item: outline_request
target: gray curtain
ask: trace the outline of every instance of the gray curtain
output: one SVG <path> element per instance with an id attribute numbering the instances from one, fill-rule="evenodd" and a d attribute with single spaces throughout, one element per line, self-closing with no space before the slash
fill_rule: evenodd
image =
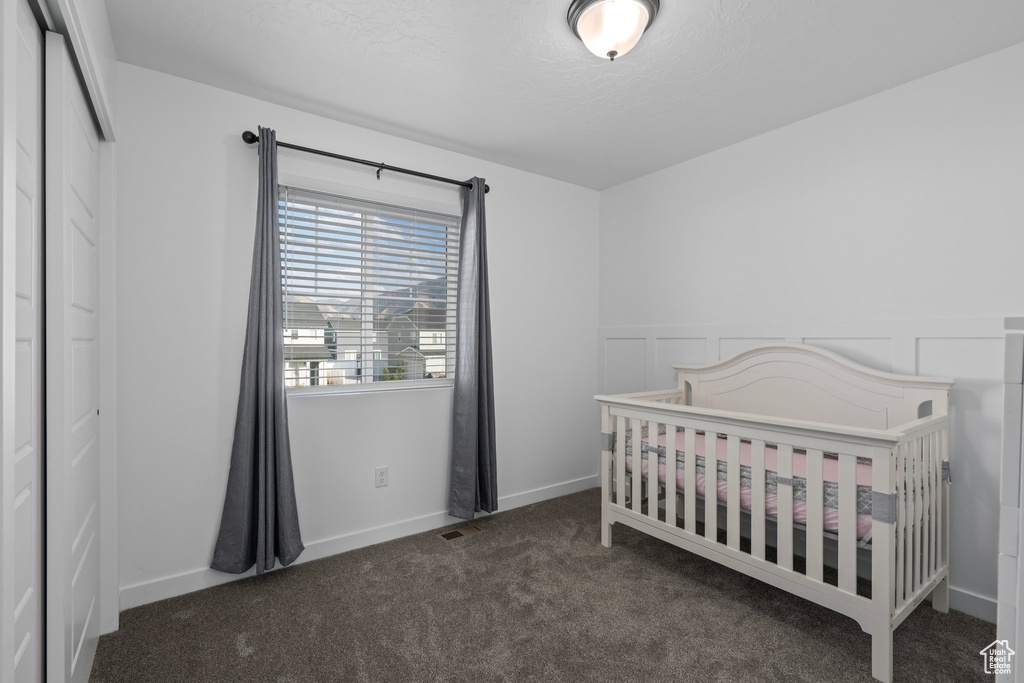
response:
<path id="1" fill-rule="evenodd" d="M 222 572 L 243 573 L 255 564 L 258 574 L 274 567 L 276 556 L 284 566 L 293 562 L 304 549 L 300 533 L 292 472 L 283 370 L 282 293 L 279 246 L 277 159 L 276 135 L 275 130 L 259 127 L 259 179 L 257 215 L 248 311 L 239 396 L 227 489 L 219 534 L 211 567 Z"/>
<path id="2" fill-rule="evenodd" d="M 462 213 L 457 296 L 457 335 L 449 509 L 449 514 L 462 519 L 472 519 L 477 511 L 494 512 L 497 508 L 495 425 L 491 341 L 484 199 L 485 184 L 482 178 L 472 178 L 472 188 L 462 188 Z"/>

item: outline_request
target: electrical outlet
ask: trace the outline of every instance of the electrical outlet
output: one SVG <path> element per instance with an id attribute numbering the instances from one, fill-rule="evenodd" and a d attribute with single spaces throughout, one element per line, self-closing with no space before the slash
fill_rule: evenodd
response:
<path id="1" fill-rule="evenodd" d="M 375 468 L 375 487 L 386 487 L 388 484 L 388 467 L 386 466 Z"/>

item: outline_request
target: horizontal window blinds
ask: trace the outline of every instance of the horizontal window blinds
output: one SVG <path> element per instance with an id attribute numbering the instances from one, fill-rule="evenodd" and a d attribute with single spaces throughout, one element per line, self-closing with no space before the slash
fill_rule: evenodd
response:
<path id="1" fill-rule="evenodd" d="M 374 382 L 452 378 L 455 359 L 455 304 L 457 277 L 459 217 L 281 185 L 279 202 L 284 318 L 284 342 L 286 387 L 365 384 Z"/>

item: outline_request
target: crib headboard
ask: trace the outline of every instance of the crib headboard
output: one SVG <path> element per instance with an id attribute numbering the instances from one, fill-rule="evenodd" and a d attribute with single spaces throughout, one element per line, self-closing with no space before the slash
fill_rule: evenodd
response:
<path id="1" fill-rule="evenodd" d="M 948 413 L 948 395 L 954 380 L 897 375 L 862 366 L 832 352 L 808 345 L 780 343 L 755 347 L 720 362 L 705 366 L 673 366 L 678 375 L 679 388 L 687 393 L 689 405 L 701 407 L 875 429 L 889 429 L 930 414 L 938 415 Z"/>

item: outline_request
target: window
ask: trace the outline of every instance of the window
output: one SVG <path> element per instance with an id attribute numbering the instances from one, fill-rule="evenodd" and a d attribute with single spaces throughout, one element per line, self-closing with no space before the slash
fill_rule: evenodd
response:
<path id="1" fill-rule="evenodd" d="M 284 317 L 285 386 L 290 387 L 357 385 L 421 380 L 451 382 L 455 360 L 455 309 L 460 217 L 280 185 L 279 206 Z"/>

